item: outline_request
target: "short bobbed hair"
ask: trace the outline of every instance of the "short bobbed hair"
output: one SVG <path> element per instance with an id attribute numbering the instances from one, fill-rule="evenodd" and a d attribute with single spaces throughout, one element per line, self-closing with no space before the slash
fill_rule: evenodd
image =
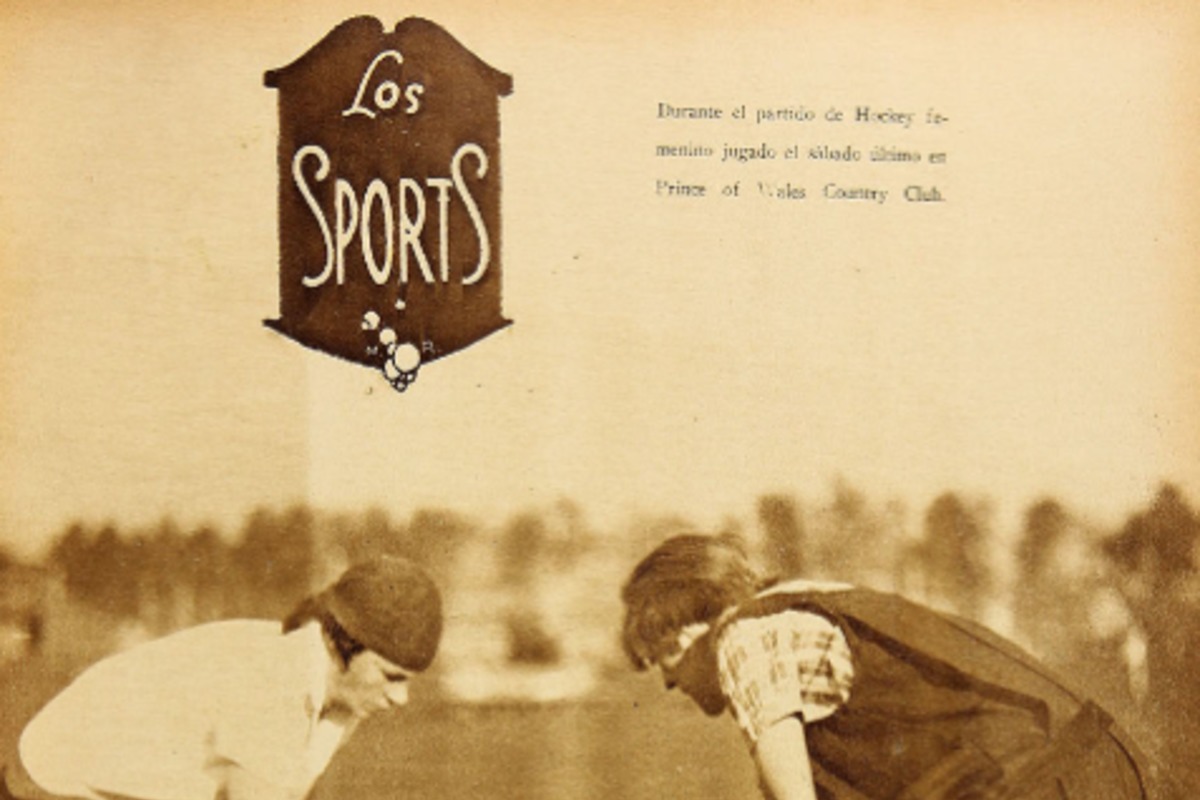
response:
<path id="1" fill-rule="evenodd" d="M 622 646 L 634 667 L 639 670 L 647 669 L 673 650 L 679 632 L 689 624 L 712 622 L 726 610 L 752 597 L 760 582 L 738 540 L 727 536 L 709 536 L 689 533 L 671 537 L 660 544 L 634 568 L 622 591 L 625 615 L 622 631 Z"/>

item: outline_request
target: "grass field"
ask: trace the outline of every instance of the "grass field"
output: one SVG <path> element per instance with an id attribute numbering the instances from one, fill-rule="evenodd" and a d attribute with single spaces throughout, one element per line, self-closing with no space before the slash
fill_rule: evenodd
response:
<path id="1" fill-rule="evenodd" d="M 607 699 L 543 706 L 474 707 L 431 705 L 370 722 L 344 750 L 317 789 L 317 798 L 374 797 L 469 798 L 486 797 L 501 800 L 604 800 L 658 800 L 669 797 L 726 799 L 759 798 L 747 753 L 730 719 L 710 720 L 665 696 L 651 705 Z"/>

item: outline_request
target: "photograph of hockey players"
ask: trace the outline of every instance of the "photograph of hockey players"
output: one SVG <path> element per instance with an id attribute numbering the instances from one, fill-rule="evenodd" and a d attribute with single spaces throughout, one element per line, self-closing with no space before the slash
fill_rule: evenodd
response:
<path id="1" fill-rule="evenodd" d="M 766 796 L 794 800 L 878 798 L 1128 798 L 1138 800 L 1183 796 L 1165 786 L 1161 768 L 1147 759 L 1108 713 L 1024 651 L 979 625 L 891 594 L 840 583 L 799 578 L 762 580 L 735 538 L 683 534 L 666 539 L 635 567 L 621 594 L 626 607 L 623 647 L 638 670 L 658 668 L 667 689 L 678 688 L 711 717 L 730 710 L 752 751 Z"/>
<path id="2" fill-rule="evenodd" d="M 768 716 L 712 718 L 629 663 L 621 588 L 645 556 L 681 530 L 737 542 L 755 576 L 847 583 L 988 628 L 1062 677 L 1080 703 L 1015 685 L 1049 713 L 1017 712 L 1018 752 L 997 754 L 1007 787 L 1064 731 L 1118 732 L 1200 797 L 1200 573 L 1199 271 L 1196 202 L 1200 4 L 1116 0 L 1100 3 L 783 2 L 490 4 L 484 0 L 371 4 L 341 2 L 41 3 L 0 3 L 0 739 L 12 793 L 155 795 L 171 765 L 131 720 L 141 704 L 193 709 L 209 666 L 233 680 L 258 662 L 226 650 L 137 695 L 106 681 L 240 619 L 335 677 L 343 674 L 310 622 L 287 634 L 280 622 L 356 565 L 391 556 L 414 564 L 438 586 L 444 624 L 434 660 L 410 682 L 406 707 L 368 715 L 337 738 L 337 706 L 314 724 L 286 788 L 315 800 L 762 800 L 751 735 L 768 741 Z M 451 356 L 400 370 L 388 322 L 335 310 L 341 294 L 395 320 L 402 259 L 415 281 L 422 251 L 443 300 L 463 287 L 440 279 L 441 244 L 462 256 L 481 242 L 448 163 L 429 171 L 391 147 L 379 154 L 389 173 L 356 172 L 330 140 L 280 148 L 280 99 L 313 113 L 330 105 L 334 128 L 371 121 L 321 93 L 323 67 L 297 59 L 345 20 L 365 13 L 388 32 L 409 16 L 433 21 L 475 58 L 512 78 L 512 93 L 488 98 L 500 129 L 484 175 L 463 131 L 465 182 L 499 182 L 500 214 L 487 239 L 502 274 L 504 327 Z M 847 676 L 847 700 L 821 703 L 792 754 L 866 792 L 900 792 L 878 739 L 863 747 L 872 764 L 829 757 L 839 713 L 859 720 L 891 652 L 883 649 Z M 291 288 L 384 362 L 383 371 L 312 350 L 262 324 L 279 314 L 281 282 L 321 276 L 320 289 Z M 485 109 L 419 74 L 425 56 L 405 44 L 363 96 L 404 115 L 404 87 L 423 85 L 420 108 Z M 250 705 L 221 716 L 211 752 L 230 762 L 285 745 L 288 728 Z M 279 196 L 291 190 L 301 233 L 318 255 L 281 269 Z M 127 704 L 103 725 L 69 730 L 91 684 Z M 221 758 L 192 781 L 169 780 L 173 800 L 219 800 Z M 934 747 L 895 762 L 913 782 L 944 760 Z M 904 643 L 980 682 L 991 677 L 938 651 L 934 640 Z M 290 63 L 305 77 L 281 94 L 263 80 Z M 349 636 L 397 667 L 422 666 L 380 644 Z M 746 624 L 775 610 L 737 597 Z M 713 636 L 742 626 L 717 614 Z M 847 621 L 851 659 L 864 636 Z M 1088 701 L 1113 719 L 1079 714 Z"/>

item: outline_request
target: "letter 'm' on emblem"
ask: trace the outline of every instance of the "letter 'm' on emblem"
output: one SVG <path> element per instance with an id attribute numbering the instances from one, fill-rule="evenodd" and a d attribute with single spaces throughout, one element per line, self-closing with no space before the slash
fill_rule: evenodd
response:
<path id="1" fill-rule="evenodd" d="M 511 324 L 502 313 L 500 99 L 513 91 L 511 77 L 485 64 L 438 25 L 419 18 L 404 19 L 390 33 L 373 17 L 358 17 L 343 22 L 291 64 L 264 73 L 265 86 L 278 90 L 279 316 L 264 323 L 303 345 L 346 360 L 380 369 L 392 386 L 402 390 L 411 384 L 421 366 L 464 348 Z"/>

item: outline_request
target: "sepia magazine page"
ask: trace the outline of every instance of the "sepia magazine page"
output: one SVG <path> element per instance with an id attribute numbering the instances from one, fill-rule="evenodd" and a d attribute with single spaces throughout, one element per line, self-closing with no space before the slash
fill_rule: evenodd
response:
<path id="1" fill-rule="evenodd" d="M 1 797 L 274 798 L 919 798 L 1012 797 L 1163 798 L 1200 788 L 1200 694 L 1191 646 L 1200 635 L 1200 204 L 1199 11 L 1187 2 L 833 2 L 500 4 L 485 2 L 2 2 L 0 9 L 0 738 Z"/>

